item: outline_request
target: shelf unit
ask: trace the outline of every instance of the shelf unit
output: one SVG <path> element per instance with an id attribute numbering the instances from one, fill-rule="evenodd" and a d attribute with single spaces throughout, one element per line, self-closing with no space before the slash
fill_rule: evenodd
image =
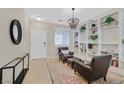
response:
<path id="1" fill-rule="evenodd" d="M 103 13 L 102 14 L 92 18 L 86 21 L 81 23 L 78 28 L 78 35 L 79 33 L 78 42 L 78 50 L 79 55 L 83 55 L 84 54 L 88 57 L 92 57 L 96 55 L 100 55 L 105 53 L 113 55 L 113 58 L 117 58 L 117 59 L 119 62 L 119 67 L 121 67 L 122 63 L 124 66 L 124 9 L 112 9 L 108 10 Z M 86 26 L 86 30 L 84 32 L 80 32 L 80 27 L 85 25 Z M 105 23 L 105 22 L 109 17 L 113 18 L 113 21 L 109 23 Z M 97 39 L 96 40 L 92 40 L 88 38 L 91 36 L 95 36 L 93 35 L 97 35 Z M 92 49 L 89 48 L 89 44 L 93 45 L 92 46 Z M 85 50 L 85 52 L 83 51 L 81 50 Z"/>
<path id="2" fill-rule="evenodd" d="M 74 52 L 77 53 L 78 53 L 78 52 L 79 44 L 78 46 L 79 42 L 78 40 L 79 34 L 76 30 L 74 33 Z"/>
<path id="3" fill-rule="evenodd" d="M 79 40 L 78 38 L 79 42 L 79 48 L 78 52 L 79 54 L 83 54 L 86 53 L 86 33 L 87 29 L 87 28 L 85 23 L 81 25 L 84 26 L 86 29 L 86 30 L 82 31 L 78 31 L 79 35 Z M 79 29 L 80 29 L 80 28 L 79 27 Z"/>

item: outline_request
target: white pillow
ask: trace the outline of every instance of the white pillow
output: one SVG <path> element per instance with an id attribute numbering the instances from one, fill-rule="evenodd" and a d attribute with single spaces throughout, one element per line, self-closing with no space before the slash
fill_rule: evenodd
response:
<path id="1" fill-rule="evenodd" d="M 86 58 L 85 62 L 86 64 L 90 64 L 92 59 L 88 58 Z"/>
<path id="2" fill-rule="evenodd" d="M 60 51 L 64 54 L 69 54 L 69 51 L 67 50 L 62 50 Z"/>

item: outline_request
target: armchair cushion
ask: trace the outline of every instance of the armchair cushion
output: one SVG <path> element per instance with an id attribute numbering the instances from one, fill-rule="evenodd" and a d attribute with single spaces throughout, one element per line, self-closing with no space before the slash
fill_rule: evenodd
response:
<path id="1" fill-rule="evenodd" d="M 65 54 L 69 54 L 69 51 L 67 50 L 61 50 L 61 53 Z"/>
<path id="2" fill-rule="evenodd" d="M 84 64 L 80 64 L 82 67 L 83 68 L 89 71 L 92 71 L 92 69 L 90 65 Z"/>

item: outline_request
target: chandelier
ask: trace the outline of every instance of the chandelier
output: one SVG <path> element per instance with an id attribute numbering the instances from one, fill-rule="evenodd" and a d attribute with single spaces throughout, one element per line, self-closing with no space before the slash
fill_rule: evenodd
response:
<path id="1" fill-rule="evenodd" d="M 75 29 L 76 28 L 78 23 L 79 23 L 79 19 L 78 18 L 74 18 L 74 12 L 75 8 L 72 8 L 72 18 L 67 20 L 71 29 Z"/>

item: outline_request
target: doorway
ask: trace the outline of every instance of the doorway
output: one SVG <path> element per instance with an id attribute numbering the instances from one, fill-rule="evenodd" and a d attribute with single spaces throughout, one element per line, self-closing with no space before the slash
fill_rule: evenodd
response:
<path id="1" fill-rule="evenodd" d="M 43 58 L 47 58 L 47 31 L 43 30 L 45 31 L 36 30 L 32 30 L 31 33 L 31 59 Z"/>

